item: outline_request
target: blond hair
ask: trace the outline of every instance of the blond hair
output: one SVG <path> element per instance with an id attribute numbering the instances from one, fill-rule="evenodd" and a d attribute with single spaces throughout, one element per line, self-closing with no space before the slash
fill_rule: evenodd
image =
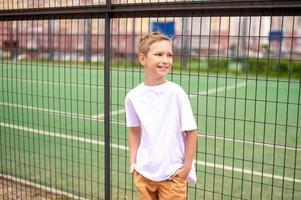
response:
<path id="1" fill-rule="evenodd" d="M 153 32 L 149 34 L 140 39 L 139 43 L 138 44 L 138 54 L 141 53 L 145 55 L 147 55 L 147 54 L 149 50 L 150 45 L 158 41 L 163 41 L 161 40 L 168 41 L 171 43 L 172 43 L 172 40 L 167 36 L 159 32 Z"/>

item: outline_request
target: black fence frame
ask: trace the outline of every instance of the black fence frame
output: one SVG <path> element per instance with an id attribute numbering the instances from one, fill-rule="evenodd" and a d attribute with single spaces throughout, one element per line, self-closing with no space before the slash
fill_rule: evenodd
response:
<path id="1" fill-rule="evenodd" d="M 173 17 L 218 16 L 297 16 L 301 14 L 301 1 L 271 0 L 244 0 L 240 1 L 236 0 L 219 1 L 181 2 L 136 3 L 128 4 L 112 4 L 112 0 L 106 0 L 106 4 L 102 5 L 74 6 L 66 7 L 44 8 L 18 9 L 0 10 L 0 21 L 29 20 L 56 19 L 74 19 L 97 18 L 102 18 L 105 20 L 104 53 L 104 108 L 105 163 L 105 200 L 111 200 L 110 164 L 111 160 L 110 145 L 110 133 L 111 129 L 110 124 L 110 66 L 111 50 L 110 52 L 111 19 L 116 18 L 126 18 L 130 17 L 134 18 L 143 17 Z"/>

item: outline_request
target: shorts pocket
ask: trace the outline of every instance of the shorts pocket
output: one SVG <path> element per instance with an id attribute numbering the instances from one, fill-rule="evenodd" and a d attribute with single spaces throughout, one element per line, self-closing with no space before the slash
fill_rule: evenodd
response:
<path id="1" fill-rule="evenodd" d="M 187 180 L 182 178 L 179 176 L 175 176 L 175 179 L 179 180 L 177 181 L 185 182 L 186 184 Z"/>

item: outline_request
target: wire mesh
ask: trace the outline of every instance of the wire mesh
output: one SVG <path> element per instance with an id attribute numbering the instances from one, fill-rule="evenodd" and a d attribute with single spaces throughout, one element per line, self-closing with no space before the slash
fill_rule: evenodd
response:
<path id="1" fill-rule="evenodd" d="M 296 17 L 191 17 L 189 18 L 138 18 L 116 19 L 112 25 L 114 32 L 112 42 L 113 55 L 115 50 L 118 54 L 116 65 L 125 67 L 124 82 L 117 78 L 112 84 L 124 85 L 129 89 L 143 81 L 143 68 L 137 64 L 133 47 L 139 38 L 151 30 L 152 24 L 159 22 L 166 24 L 171 21 L 175 23 L 174 48 L 175 53 L 173 71 L 169 79 L 180 84 L 190 95 L 192 104 L 199 127 L 199 142 L 196 159 L 197 170 L 199 179 L 197 186 L 189 186 L 189 199 L 218 199 L 222 198 L 241 199 L 269 199 L 296 198 L 296 182 L 300 181 L 295 175 L 299 172 L 297 156 L 298 152 L 299 108 L 299 89 L 300 60 L 297 54 L 293 53 L 291 37 L 285 38 L 288 44 L 282 46 L 281 55 L 271 50 L 273 45 L 269 34 L 270 30 L 275 30 L 274 20 L 285 24 L 286 31 L 294 32 Z M 280 70 L 277 65 L 286 62 L 289 69 L 295 63 L 298 69 L 295 75 L 289 70 Z M 125 24 L 126 33 L 122 34 L 116 30 L 123 29 L 117 25 Z M 269 44 L 266 54 L 259 49 L 265 44 Z M 112 67 L 113 73 L 122 73 L 119 66 L 116 70 Z M 289 56 L 285 54 L 284 46 L 288 47 Z M 122 42 L 126 43 L 124 53 L 121 52 L 123 47 Z M 291 173 L 295 174 L 294 178 L 284 175 Z M 259 66 L 259 62 L 265 62 L 265 67 Z M 288 143 L 290 135 L 294 135 L 290 144 Z M 114 99 L 118 102 L 118 97 L 111 98 L 115 106 Z M 258 68 L 251 68 L 253 61 Z M 133 49 L 133 54 L 127 53 Z M 127 68 L 132 68 L 131 73 Z M 291 166 L 286 164 L 292 162 Z M 247 26 L 247 30 L 242 29 Z M 127 131 L 122 129 L 122 133 Z"/>
<path id="2" fill-rule="evenodd" d="M 301 33 L 301 16 L 227 16 L 221 15 L 191 16 L 184 14 L 180 17 L 158 17 L 151 14 L 147 17 L 97 18 L 47 19 L 0 21 L 0 51 L 1 65 L 0 126 L 0 183 L 3 188 L 0 198 L 5 198 L 9 190 L 7 186 L 10 181 L 17 183 L 12 186 L 15 191 L 12 196 L 24 195 L 40 190 L 43 194 L 53 193 L 75 199 L 137 199 L 135 187 L 131 176 L 128 172 L 127 137 L 125 123 L 124 98 L 129 90 L 143 81 L 143 68 L 136 60 L 136 43 L 142 36 L 152 31 L 160 31 L 169 35 L 173 40 L 174 62 L 172 71 L 168 79 L 181 85 L 189 95 L 194 114 L 198 125 L 198 144 L 195 158 L 198 180 L 197 185 L 188 185 L 188 199 L 301 199 L 300 119 Z M 53 1 L 51 5 L 43 3 L 47 1 L 35 1 L 36 8 L 70 6 L 83 5 L 97 5 L 103 3 L 99 1 L 74 1 Z M 15 8 L 30 8 L 29 1 L 4 1 L 0 4 L 5 10 Z M 109 171 L 105 166 L 105 140 L 106 130 L 110 132 Z M 106 21 L 110 23 L 110 35 L 106 35 Z M 105 174 L 110 176 L 110 184 L 106 185 Z M 109 49 L 105 49 L 105 40 L 110 42 Z M 105 193 L 109 185 L 110 198 Z M 108 54 L 110 63 L 105 63 Z M 128 1 L 112 3 L 132 3 Z"/>
<path id="3" fill-rule="evenodd" d="M 103 68 L 103 57 L 98 53 L 103 52 L 103 20 L 83 20 L 76 19 L 72 20 L 52 20 L 32 21 L 2 22 L 2 30 L 14 28 L 13 33 L 9 31 L 1 34 L 3 42 L 8 38 L 18 42 L 18 46 L 8 53 L 8 60 L 5 56 L 5 47 L 2 48 L 1 73 L 2 92 L 1 99 L 1 148 L 5 153 L 1 157 L 1 174 L 7 174 L 35 184 L 50 187 L 58 191 L 62 191 L 87 198 L 96 197 L 104 198 L 103 194 L 98 193 L 98 188 L 104 184 L 104 180 L 100 174 L 104 173 L 103 160 L 103 117 L 99 115 L 103 106 L 103 84 L 101 76 Z M 92 21 L 95 28 L 88 38 L 87 28 L 82 29 L 81 27 L 91 27 Z"/>

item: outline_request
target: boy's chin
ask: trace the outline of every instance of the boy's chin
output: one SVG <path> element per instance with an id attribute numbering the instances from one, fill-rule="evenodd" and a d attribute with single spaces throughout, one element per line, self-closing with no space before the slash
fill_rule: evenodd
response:
<path id="1" fill-rule="evenodd" d="M 156 71 L 159 73 L 157 74 L 166 75 L 170 72 L 170 69 L 166 70 L 164 70 L 164 71 L 160 69 L 161 70 Z"/>
<path id="2" fill-rule="evenodd" d="M 160 76 L 164 77 L 167 76 L 169 72 L 167 72 L 161 73 L 163 72 L 159 73 L 159 77 Z"/>

